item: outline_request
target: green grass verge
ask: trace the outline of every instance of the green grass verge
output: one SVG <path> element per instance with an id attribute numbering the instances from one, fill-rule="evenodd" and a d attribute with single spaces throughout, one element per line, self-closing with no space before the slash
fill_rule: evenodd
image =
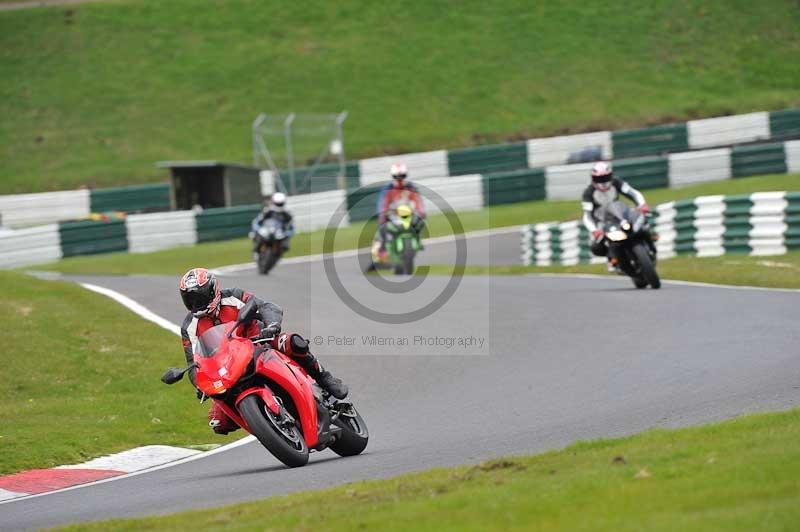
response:
<path id="1" fill-rule="evenodd" d="M 602 530 L 615 531 L 672 530 L 792 530 L 800 519 L 800 448 L 796 443 L 800 435 L 800 410 L 754 415 L 712 425 L 678 430 L 652 430 L 628 438 L 580 442 L 564 449 L 535 456 L 497 459 L 482 464 L 410 474 L 387 480 L 360 482 L 322 491 L 297 494 L 219 508 L 141 519 L 108 521 L 77 525 L 63 530 L 185 530 L 188 524 L 199 530 L 304 530 L 322 527 L 326 530 Z"/>
<path id="2" fill-rule="evenodd" d="M 0 12 L 0 117 L 0 194 L 92 186 L 104 187 L 165 180 L 167 172 L 154 168 L 155 161 L 187 158 L 251 162 L 251 124 L 258 113 L 350 112 L 343 131 L 348 158 L 514 140 L 585 130 L 615 129 L 708 116 L 785 108 L 800 104 L 800 31 L 800 11 L 793 0 L 698 2 L 692 0 L 604 1 L 594 3 L 507 1 L 396 2 L 235 0 L 215 3 L 213 9 L 199 9 L 195 0 L 152 2 L 127 0 Z M 294 148 L 300 161 L 317 152 L 325 140 L 310 146 L 296 139 Z"/>
<path id="3" fill-rule="evenodd" d="M 105 454 L 148 444 L 186 445 L 225 442 L 209 432 L 205 418 L 207 407 L 199 405 L 190 386 L 183 383 L 168 388 L 158 380 L 166 367 L 184 363 L 179 337 L 140 318 L 116 302 L 71 283 L 39 280 L 17 273 L 0 271 L 0 282 L 3 286 L 3 303 L 0 307 L 0 320 L 3 324 L 3 422 L 0 428 L 0 474 L 35 468 L 77 463 Z"/>
<path id="4" fill-rule="evenodd" d="M 669 279 L 743 286 L 756 286 L 778 288 L 800 288 L 800 251 L 793 251 L 784 255 L 776 256 L 758 256 L 730 255 L 700 258 L 693 256 L 681 256 L 659 261 L 657 267 L 661 279 Z M 466 266 L 463 273 L 467 275 L 517 275 L 533 273 L 584 273 L 609 275 L 604 264 L 582 264 L 571 266 Z M 453 265 L 430 265 L 430 275 L 450 275 L 453 270 Z"/>
<path id="5" fill-rule="evenodd" d="M 66 273 L 95 273 L 122 274 L 137 273 L 178 275 L 195 266 L 216 267 L 250 261 L 250 245 L 246 238 L 228 241 L 205 243 L 196 246 L 176 248 L 141 254 L 117 253 L 103 255 L 71 257 L 58 262 L 35 267 L 39 269 L 60 271 Z M 458 218 L 465 231 L 470 231 L 540 222 L 574 219 L 580 215 L 580 204 L 576 201 L 536 201 L 495 206 L 479 211 L 458 213 Z M 651 205 L 673 200 L 716 194 L 745 194 L 759 191 L 800 190 L 800 174 L 751 177 L 692 186 L 679 189 L 657 189 L 644 192 Z M 375 231 L 375 225 L 361 222 L 337 231 L 334 251 L 368 246 Z M 324 230 L 296 235 L 292 241 L 292 249 L 288 256 L 322 253 Z M 428 221 L 429 236 L 451 235 L 450 225 L 444 216 L 434 216 Z"/>

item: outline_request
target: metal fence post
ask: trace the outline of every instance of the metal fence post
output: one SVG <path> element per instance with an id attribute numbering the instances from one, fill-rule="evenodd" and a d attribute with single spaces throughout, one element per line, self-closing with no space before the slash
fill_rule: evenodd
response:
<path id="1" fill-rule="evenodd" d="M 290 184 L 290 194 L 293 195 L 296 193 L 296 188 L 294 168 L 294 158 L 292 148 L 291 131 L 291 127 L 295 117 L 295 113 L 291 113 L 284 123 L 287 154 L 287 161 L 289 166 Z"/>

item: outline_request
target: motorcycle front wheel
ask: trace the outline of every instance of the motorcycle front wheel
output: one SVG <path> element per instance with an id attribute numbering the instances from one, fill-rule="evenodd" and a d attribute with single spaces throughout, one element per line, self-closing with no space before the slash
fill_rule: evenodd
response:
<path id="1" fill-rule="evenodd" d="M 412 275 L 414 271 L 414 261 L 416 252 L 411 243 L 409 239 L 406 243 L 406 246 L 403 251 L 402 257 L 403 273 L 407 275 Z"/>
<path id="2" fill-rule="evenodd" d="M 297 467 L 305 465 L 309 458 L 309 450 L 302 434 L 294 421 L 288 416 L 283 407 L 281 411 L 281 416 L 277 416 L 269 409 L 258 395 L 253 394 L 244 398 L 239 404 L 239 410 L 253 434 L 265 448 L 279 460 L 289 467 Z"/>
<path id="3" fill-rule="evenodd" d="M 342 431 L 336 441 L 330 445 L 330 449 L 341 456 L 352 456 L 360 454 L 366 447 L 368 442 L 369 436 L 367 428 L 363 419 L 352 405 L 332 423 L 342 429 Z"/>
<path id="4" fill-rule="evenodd" d="M 640 267 L 642 278 L 654 289 L 660 288 L 661 284 L 660 279 L 657 273 L 648 251 L 644 244 L 638 243 L 631 249 Z"/>
<path id="5" fill-rule="evenodd" d="M 272 250 L 267 246 L 266 249 L 262 249 L 259 253 L 258 261 L 258 265 L 259 273 L 263 274 L 267 274 L 270 270 L 272 266 L 273 259 L 272 258 Z"/>

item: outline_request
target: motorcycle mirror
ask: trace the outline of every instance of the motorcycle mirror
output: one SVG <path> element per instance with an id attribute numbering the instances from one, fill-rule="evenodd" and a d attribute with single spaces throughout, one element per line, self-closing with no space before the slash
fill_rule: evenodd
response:
<path id="1" fill-rule="evenodd" d="M 241 309 L 239 309 L 237 322 L 242 323 L 248 320 L 255 318 L 256 314 L 258 310 L 255 300 L 251 298 Z"/>
<path id="2" fill-rule="evenodd" d="M 169 368 L 164 374 L 161 378 L 162 382 L 169 385 L 173 384 L 179 381 L 183 378 L 186 369 L 173 368 Z"/>
<path id="3" fill-rule="evenodd" d="M 255 318 L 258 311 L 258 309 L 255 301 L 252 297 L 243 307 L 239 309 L 237 320 L 235 325 L 231 329 L 227 336 L 228 339 L 232 338 L 233 333 L 239 325 L 245 322 Z"/>

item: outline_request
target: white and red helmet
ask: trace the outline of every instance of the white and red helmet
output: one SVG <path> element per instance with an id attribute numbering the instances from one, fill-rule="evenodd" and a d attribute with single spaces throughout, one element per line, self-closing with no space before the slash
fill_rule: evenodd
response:
<path id="1" fill-rule="evenodd" d="M 613 177 L 613 171 L 611 165 L 606 162 L 601 161 L 594 164 L 591 171 L 591 177 L 593 186 L 602 191 L 608 190 L 610 188 Z"/>
<path id="2" fill-rule="evenodd" d="M 215 315 L 219 308 L 221 297 L 221 288 L 214 274 L 203 268 L 193 268 L 184 274 L 181 279 L 179 285 L 179 289 L 183 302 L 187 309 L 197 318 Z"/>
<path id="3" fill-rule="evenodd" d="M 396 163 L 391 166 L 390 171 L 391 176 L 395 179 L 401 180 L 406 179 L 407 175 L 407 166 L 403 163 Z"/>

